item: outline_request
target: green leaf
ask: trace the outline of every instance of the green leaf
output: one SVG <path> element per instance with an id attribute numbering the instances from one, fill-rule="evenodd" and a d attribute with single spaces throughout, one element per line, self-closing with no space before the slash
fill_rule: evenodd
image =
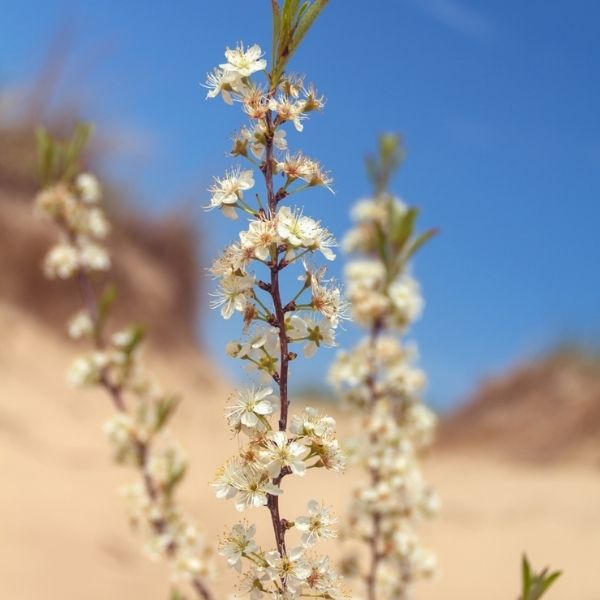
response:
<path id="1" fill-rule="evenodd" d="M 274 66 L 276 62 L 276 53 L 279 46 L 279 42 L 281 34 L 281 12 L 279 8 L 279 0 L 272 0 L 272 12 L 273 14 L 272 19 L 273 25 L 272 40 L 272 57 L 271 62 Z"/>
<path id="2" fill-rule="evenodd" d="M 93 127 L 90 123 L 78 122 L 70 139 L 65 148 L 65 170 L 64 177 L 69 178 L 75 175 L 79 168 L 78 163 L 82 153 L 89 141 L 93 132 Z"/>
<path id="3" fill-rule="evenodd" d="M 375 223 L 376 233 L 376 238 L 377 250 L 381 260 L 384 265 L 388 268 L 388 259 L 387 242 L 385 233 L 379 223 Z"/>
<path id="4" fill-rule="evenodd" d="M 402 138 L 396 134 L 387 133 L 380 136 L 378 142 L 378 152 L 376 156 L 368 156 L 366 160 L 368 174 L 373 184 L 375 196 L 382 194 L 388 188 L 390 180 L 401 164 L 405 156 L 405 152 L 402 143 Z"/>
<path id="5" fill-rule="evenodd" d="M 415 207 L 411 207 L 404 213 L 400 219 L 396 222 L 395 227 L 391 233 L 391 240 L 397 250 L 402 250 L 407 241 L 409 240 L 413 233 L 417 217 L 419 213 L 419 209 Z M 394 206 L 393 210 L 397 210 L 397 207 Z"/>
<path id="6" fill-rule="evenodd" d="M 273 26 L 273 43 L 271 81 L 271 86 L 274 87 L 279 83 L 287 64 L 320 13 L 330 0 L 307 0 L 300 4 L 300 0 L 285 0 L 281 9 L 277 1 L 272 0 Z"/>
<path id="7" fill-rule="evenodd" d="M 45 185 L 63 180 L 68 180 L 76 174 L 79 168 L 79 160 L 93 132 L 93 128 L 91 124 L 80 122 L 75 127 L 71 138 L 66 141 L 54 140 L 47 130 L 43 128 L 37 129 L 36 134 L 39 168 L 42 181 Z"/>
<path id="8" fill-rule="evenodd" d="M 562 572 L 558 571 L 548 574 L 548 567 L 537 573 L 533 572 L 526 556 L 522 556 L 522 594 L 519 600 L 540 600 L 545 593 L 554 583 L 560 576 Z"/>
<path id="9" fill-rule="evenodd" d="M 330 0 L 316 0 L 313 4 L 305 10 L 303 15 L 294 34 L 293 43 L 291 52 L 295 52 L 298 47 L 314 23 L 317 18 Z"/>
<path id="10" fill-rule="evenodd" d="M 529 593 L 531 585 L 531 570 L 527 556 L 523 553 L 522 560 L 522 600 L 527 600 L 529 596 Z"/>
<path id="11" fill-rule="evenodd" d="M 107 317 L 113 305 L 117 298 L 117 286 L 113 283 L 109 283 L 104 290 L 100 298 L 98 305 L 98 313 L 99 320 L 103 322 Z"/>
<path id="12" fill-rule="evenodd" d="M 122 349 L 125 354 L 129 356 L 133 353 L 143 340 L 145 336 L 145 328 L 139 324 L 135 324 L 130 326 L 131 334 L 131 339 L 127 345 Z"/>
<path id="13" fill-rule="evenodd" d="M 174 413 L 179 405 L 180 399 L 174 395 L 169 395 L 159 400 L 157 407 L 157 419 L 155 431 L 162 429 L 169 419 Z"/>
<path id="14" fill-rule="evenodd" d="M 51 170 L 53 151 L 53 142 L 48 132 L 45 128 L 38 128 L 36 131 L 36 140 L 38 160 L 38 167 L 41 180 L 44 185 L 48 184 L 51 180 Z"/>
<path id="15" fill-rule="evenodd" d="M 547 576 L 542 586 L 542 593 L 543 593 L 562 575 L 562 571 L 557 571 Z"/>
<path id="16" fill-rule="evenodd" d="M 171 591 L 169 600 L 186 600 L 186 597 L 176 588 L 172 588 Z"/>
<path id="17" fill-rule="evenodd" d="M 302 18 L 303 15 L 309 6 L 309 4 L 310 4 L 308 0 L 306 0 L 301 6 L 298 12 L 297 19 L 298 24 Z"/>
<path id="18" fill-rule="evenodd" d="M 187 471 L 187 463 L 180 460 L 178 458 L 177 452 L 172 449 L 167 449 L 164 455 L 166 460 L 167 472 L 167 480 L 165 486 L 165 490 L 168 495 L 172 494 L 177 485 L 182 481 Z"/>
<path id="19" fill-rule="evenodd" d="M 405 261 L 409 259 L 421 248 L 431 239 L 436 236 L 439 232 L 438 228 L 432 228 L 419 235 L 410 242 L 406 250 Z"/>

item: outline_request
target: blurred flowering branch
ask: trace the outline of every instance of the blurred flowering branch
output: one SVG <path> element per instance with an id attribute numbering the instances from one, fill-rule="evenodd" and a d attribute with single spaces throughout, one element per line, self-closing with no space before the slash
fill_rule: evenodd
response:
<path id="1" fill-rule="evenodd" d="M 420 314 L 423 304 L 418 284 L 409 271 L 409 261 L 415 251 L 434 234 L 433 230 L 417 235 L 414 230 L 418 210 L 407 206 L 388 192 L 390 180 L 402 161 L 403 151 L 398 136 L 385 135 L 380 138 L 378 156 L 367 158 L 367 169 L 373 184 L 373 198 L 359 202 L 352 213 L 356 224 L 344 240 L 345 251 L 362 255 L 350 261 L 345 269 L 353 319 L 366 330 L 366 336 L 353 349 L 340 353 L 329 374 L 354 414 L 358 434 L 351 444 L 351 458 L 366 474 L 366 480 L 355 489 L 344 537 L 364 543 L 368 551 L 368 561 L 362 566 L 359 553 L 351 554 L 344 562 L 344 570 L 348 575 L 361 576 L 367 600 L 408 598 L 413 582 L 433 572 L 435 560 L 432 554 L 421 546 L 416 527 L 421 518 L 435 513 L 438 502 L 437 497 L 421 475 L 418 455 L 432 440 L 435 416 L 421 401 L 421 392 L 425 384 L 425 374 L 414 366 L 416 349 L 400 340 L 412 323 Z"/>
<path id="2" fill-rule="evenodd" d="M 81 171 L 81 155 L 91 135 L 91 126 L 80 124 L 66 143 L 55 140 L 43 129 L 38 132 L 38 147 L 41 178 L 44 186 L 36 198 L 36 213 L 57 225 L 61 240 L 45 255 L 44 270 L 48 278 L 75 279 L 85 307 L 71 319 L 67 330 L 73 339 L 88 339 L 93 350 L 76 359 L 68 374 L 69 381 L 76 386 L 96 386 L 106 390 L 117 412 L 104 426 L 117 463 L 129 466 L 137 472 L 138 479 L 124 490 L 133 525 L 144 531 L 147 549 L 153 558 L 163 557 L 170 563 L 174 582 L 185 581 L 205 600 L 213 599 L 206 582 L 212 570 L 210 551 L 196 525 L 181 513 L 174 495 L 186 472 L 187 461 L 180 447 L 171 437 L 166 427 L 177 407 L 178 397 L 162 391 L 138 360 L 145 332 L 136 325 L 108 334 L 107 321 L 116 298 L 116 288 L 109 284 L 99 293 L 95 275 L 110 270 L 111 261 L 103 242 L 109 231 L 109 224 L 101 205 L 101 188 L 95 176 Z"/>

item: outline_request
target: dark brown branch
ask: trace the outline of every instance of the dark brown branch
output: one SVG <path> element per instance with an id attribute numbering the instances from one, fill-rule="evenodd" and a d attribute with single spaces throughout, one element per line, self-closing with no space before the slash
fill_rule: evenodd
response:
<path id="1" fill-rule="evenodd" d="M 269 292 L 272 298 L 274 310 L 274 317 L 271 324 L 279 329 L 280 353 L 280 369 L 277 377 L 273 376 L 279 387 L 280 407 L 279 430 L 284 432 L 287 428 L 288 401 L 288 342 L 285 327 L 285 318 L 279 285 L 279 273 L 278 260 L 281 249 L 277 248 L 276 255 L 270 268 L 270 288 Z M 269 212 L 269 216 L 273 218 L 277 211 L 278 195 L 273 192 L 273 145 L 274 127 L 272 119 L 272 114 L 269 110 L 266 116 L 267 131 L 265 137 L 265 161 L 261 167 L 265 180 Z M 282 557 L 286 555 L 285 532 L 284 520 L 280 516 L 278 496 L 269 495 L 267 505 L 270 512 L 272 524 L 278 552 Z M 282 472 L 273 482 L 276 486 L 280 483 L 283 476 Z M 286 584 L 283 580 L 282 585 L 286 590 Z"/>

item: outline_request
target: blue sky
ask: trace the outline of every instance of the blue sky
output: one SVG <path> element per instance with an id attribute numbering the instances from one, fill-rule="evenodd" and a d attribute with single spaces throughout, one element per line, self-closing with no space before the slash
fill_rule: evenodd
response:
<path id="1" fill-rule="evenodd" d="M 321 192 L 307 193 L 301 200 L 307 213 L 323 219 L 339 237 L 347 227 L 349 205 L 369 191 L 362 164 L 379 131 L 395 131 L 404 134 L 409 155 L 393 187 L 400 196 L 421 207 L 423 226 L 440 226 L 441 234 L 417 259 L 415 270 L 423 285 L 428 308 L 414 332 L 431 379 L 430 400 L 441 408 L 457 401 L 485 376 L 570 337 L 595 342 L 600 332 L 600 302 L 598 229 L 600 190 L 600 4 L 594 0 L 552 1 L 383 0 L 368 3 L 332 0 L 292 64 L 293 71 L 305 73 L 329 99 L 325 113 L 309 119 L 302 134 L 289 133 L 291 146 L 322 160 L 335 176 L 335 198 Z M 0 28 L 0 81 L 14 84 L 36 73 L 55 34 L 70 31 L 74 41 L 61 89 L 80 94 L 101 132 L 127 131 L 131 151 L 119 153 L 108 166 L 116 178 L 133 189 L 140 205 L 156 213 L 181 205 L 189 206 L 199 225 L 206 256 L 214 255 L 237 231 L 213 213 L 201 212 L 210 178 L 231 164 L 225 155 L 231 134 L 242 124 L 241 113 L 218 102 L 205 102 L 201 84 L 207 71 L 222 60 L 223 47 L 239 40 L 269 48 L 270 17 L 268 0 L 151 2 L 3 0 Z M 203 311 L 202 336 L 232 374 L 240 366 L 223 357 L 222 346 L 239 328 Z M 322 386 L 331 352 L 296 367 L 302 381 Z M 341 342 L 353 340 L 356 333 L 349 327 Z"/>

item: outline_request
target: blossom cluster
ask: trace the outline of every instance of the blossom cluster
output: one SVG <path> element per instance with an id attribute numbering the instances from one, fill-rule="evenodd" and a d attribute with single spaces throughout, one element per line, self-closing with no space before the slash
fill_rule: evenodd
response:
<path id="1" fill-rule="evenodd" d="M 413 582 L 434 574 L 435 556 L 421 544 L 417 531 L 418 522 L 436 513 L 438 500 L 431 487 L 423 478 L 420 467 L 420 455 L 431 442 L 436 418 L 420 399 L 426 382 L 425 374 L 416 365 L 417 349 L 403 339 L 409 327 L 421 313 L 423 303 L 417 282 L 410 274 L 407 261 L 424 239 L 412 237 L 412 230 L 417 212 L 380 188 L 374 198 L 361 201 L 352 212 L 356 224 L 343 241 L 346 250 L 358 256 L 347 264 L 346 274 L 353 319 L 366 330 L 366 337 L 353 348 L 340 353 L 330 372 L 331 381 L 341 392 L 356 421 L 357 434 L 349 444 L 352 462 L 366 474 L 364 480 L 355 488 L 343 537 L 357 549 L 362 542 L 368 549 L 369 561 L 363 565 L 360 552 L 352 551 L 343 562 L 344 572 L 362 581 L 361 597 L 373 600 L 410 598 Z"/>
<path id="2" fill-rule="evenodd" d="M 44 260 L 44 271 L 47 277 L 52 278 L 68 279 L 81 270 L 90 271 L 107 271 L 110 267 L 110 258 L 102 243 L 109 231 L 109 226 L 100 202 L 100 189 L 97 179 L 89 173 L 80 173 L 70 185 L 61 181 L 44 189 L 36 196 L 36 209 L 40 214 L 49 216 L 61 226 L 61 240 L 48 251 Z"/>
<path id="3" fill-rule="evenodd" d="M 238 452 L 218 470 L 213 486 L 217 497 L 233 500 L 237 511 L 265 507 L 270 513 L 274 537 L 273 548 L 261 548 L 254 539 L 256 525 L 241 522 L 223 537 L 219 551 L 240 574 L 238 597 L 291 599 L 300 597 L 337 598 L 344 594 L 342 584 L 326 557 L 315 555 L 311 549 L 318 541 L 335 537 L 335 520 L 327 507 L 311 499 L 306 513 L 292 520 L 281 517 L 279 504 L 285 476 L 303 477 L 314 467 L 340 471 L 345 462 L 335 433 L 335 420 L 310 406 L 288 416 L 288 377 L 299 352 L 311 358 L 320 348 L 334 346 L 336 327 L 349 315 L 339 287 L 325 277 L 325 269 L 312 266 L 308 259 L 317 254 L 329 261 L 334 260 L 335 238 L 321 223 L 282 201 L 306 189 L 320 187 L 331 190 L 331 179 L 316 160 L 289 151 L 285 123 L 290 123 L 300 132 L 309 113 L 322 109 L 323 99 L 298 76 L 267 74 L 264 85 L 256 78 L 268 68 L 259 45 L 225 50 L 226 61 L 209 74 L 207 84 L 209 99 L 220 95 L 227 104 L 238 103 L 249 120 L 235 137 L 231 154 L 246 163 L 213 180 L 207 210 L 219 209 L 225 217 L 236 219 L 245 214 L 249 223 L 216 259 L 209 272 L 218 280 L 212 304 L 226 320 L 239 313 L 242 324 L 241 338 L 227 343 L 227 354 L 245 362 L 248 371 L 256 375 L 256 383 L 233 393 L 226 408 L 227 424 L 240 439 Z M 296 283 L 297 291 L 289 300 L 282 300 L 282 280 L 289 267 L 296 267 L 297 275 L 284 285 Z M 263 199 L 254 190 L 256 169 L 262 174 L 266 192 Z M 297 544 L 288 548 L 289 536 L 295 533 Z"/>
<path id="4" fill-rule="evenodd" d="M 67 379 L 75 387 L 102 387 L 109 395 L 116 411 L 105 425 L 104 429 L 116 462 L 136 471 L 137 479 L 123 489 L 132 524 L 143 533 L 146 549 L 152 558 L 164 558 L 170 563 L 173 583 L 185 582 L 195 588 L 201 598 L 212 598 L 204 580 L 212 576 L 213 568 L 210 547 L 196 524 L 182 513 L 176 502 L 175 493 L 187 470 L 187 458 L 167 429 L 167 425 L 178 404 L 177 397 L 162 390 L 150 374 L 145 371 L 140 361 L 143 333 L 140 327 L 133 326 L 108 334 L 106 325 L 107 317 L 114 299 L 114 288 L 108 286 L 101 297 L 97 297 L 94 273 L 110 269 L 110 257 L 101 243 L 109 229 L 101 203 L 101 189 L 96 178 L 87 172 L 71 177 L 64 174 L 41 190 L 36 197 L 36 212 L 57 224 L 61 240 L 47 253 L 43 269 L 48 277 L 66 279 L 73 278 L 78 284 L 85 307 L 72 317 L 68 324 L 68 332 L 71 338 L 88 342 L 91 349 L 75 359 L 67 374 Z"/>

